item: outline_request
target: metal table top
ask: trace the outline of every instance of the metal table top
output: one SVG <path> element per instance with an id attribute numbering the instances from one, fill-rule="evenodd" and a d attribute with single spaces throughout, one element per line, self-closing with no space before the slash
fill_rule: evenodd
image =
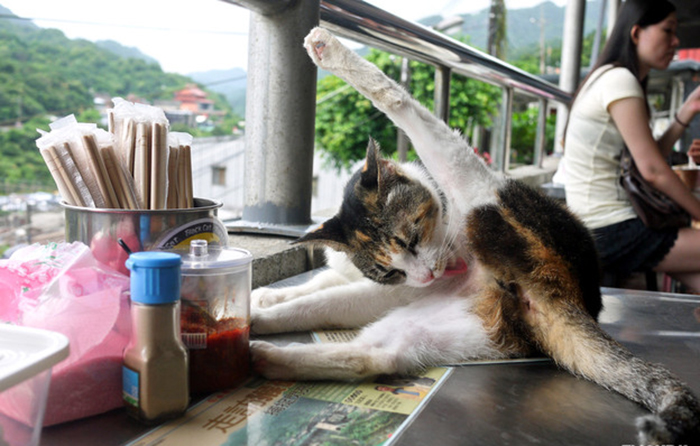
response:
<path id="1" fill-rule="evenodd" d="M 636 442 L 635 418 L 646 413 L 643 409 L 625 398 L 587 381 L 576 378 L 549 362 L 512 362 L 458 366 L 395 443 L 401 445 L 463 445 L 472 444 L 527 445 L 630 445 Z M 602 288 L 605 308 L 599 319 L 603 328 L 634 353 L 648 361 L 664 363 L 700 396 L 700 296 Z M 121 445 L 149 430 L 128 418 L 122 410 L 115 410 L 105 414 L 44 429 L 42 440 L 43 446 L 86 445 Z M 304 342 L 309 340 L 307 333 L 277 338 Z M 309 279 L 309 272 L 283 282 L 287 285 Z"/>

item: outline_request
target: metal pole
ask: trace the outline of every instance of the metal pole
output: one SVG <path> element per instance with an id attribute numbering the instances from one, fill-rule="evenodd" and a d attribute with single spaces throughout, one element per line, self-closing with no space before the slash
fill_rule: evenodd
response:
<path id="1" fill-rule="evenodd" d="M 507 172 L 509 168 L 510 160 L 511 130 L 512 116 L 512 109 L 514 92 L 512 88 L 504 88 L 503 92 L 499 124 L 498 144 L 496 148 L 495 158 L 494 162 L 497 169 L 503 172 Z"/>
<path id="2" fill-rule="evenodd" d="M 437 66 L 435 71 L 434 98 L 434 113 L 437 117 L 445 122 L 449 122 L 450 94 L 451 71 L 449 68 L 442 66 Z"/>
<path id="3" fill-rule="evenodd" d="M 404 130 L 397 128 L 397 148 L 398 160 L 401 162 L 407 162 L 407 155 L 409 144 L 408 138 Z M 411 74 L 409 64 L 409 60 L 407 57 L 403 57 L 402 59 L 400 84 L 410 93 L 410 84 Z"/>
<path id="4" fill-rule="evenodd" d="M 306 54 L 302 44 L 306 34 L 319 23 L 319 1 L 278 2 L 274 4 L 286 4 L 286 8 L 270 14 L 251 12 L 246 117 L 246 158 L 244 220 L 279 225 L 307 225 L 311 223 L 311 208 L 316 88 L 316 69 Z M 252 2 L 245 1 L 247 7 Z"/>
<path id="5" fill-rule="evenodd" d="M 620 7 L 621 0 L 609 0 L 608 5 L 608 13 L 607 18 L 608 22 L 607 27 L 607 36 L 610 36 L 615 23 L 617 19 L 618 14 Z"/>
<path id="6" fill-rule="evenodd" d="M 593 67 L 598 57 L 602 31 L 606 9 L 607 0 L 601 0 L 601 2 L 598 19 L 592 50 L 589 67 Z"/>
<path id="7" fill-rule="evenodd" d="M 569 0 L 566 7 L 562 48 L 561 69 L 561 73 L 559 87 L 566 92 L 573 93 L 577 88 L 580 76 L 582 39 L 585 10 L 585 0 Z M 563 148 L 562 142 L 564 130 L 568 117 L 568 105 L 560 104 L 557 109 L 556 139 L 555 144 L 556 152 L 563 153 Z"/>
<path id="8" fill-rule="evenodd" d="M 222 1 L 249 9 L 252 12 L 264 15 L 279 13 L 287 9 L 296 0 L 222 0 Z"/>
<path id="9" fill-rule="evenodd" d="M 540 168 L 542 168 L 545 155 L 546 145 L 546 126 L 548 102 L 546 99 L 541 98 L 539 101 L 539 107 L 537 129 L 535 145 L 534 161 L 534 165 Z"/>

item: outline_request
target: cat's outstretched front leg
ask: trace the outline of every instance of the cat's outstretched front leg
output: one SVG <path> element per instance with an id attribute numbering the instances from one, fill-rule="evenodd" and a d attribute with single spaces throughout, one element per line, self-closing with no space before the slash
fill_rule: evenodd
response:
<path id="1" fill-rule="evenodd" d="M 251 331 L 256 334 L 265 334 L 304 331 L 327 328 L 358 328 L 376 320 L 393 308 L 409 303 L 421 296 L 416 290 L 408 287 L 394 287 L 381 285 L 368 279 L 358 281 L 323 289 L 264 308 L 255 305 L 251 305 Z"/>
<path id="2" fill-rule="evenodd" d="M 251 298 L 251 306 L 254 308 L 266 308 L 276 304 L 292 300 L 303 296 L 307 296 L 322 290 L 361 281 L 364 279 L 362 274 L 350 261 L 345 253 L 326 248 L 325 253 L 326 262 L 329 268 L 320 272 L 307 281 L 299 285 L 284 287 L 266 287 L 253 290 Z"/>
<path id="3" fill-rule="evenodd" d="M 475 206 L 492 203 L 495 199 L 494 192 L 503 182 L 502 176 L 491 171 L 474 153 L 464 138 L 457 132 L 452 131 L 446 124 L 412 98 L 409 93 L 372 64 L 341 44 L 333 35 L 323 28 L 314 28 L 305 38 L 305 46 L 309 55 L 316 65 L 327 70 L 346 81 L 367 98 L 380 110 L 399 127 L 406 132 L 423 163 L 453 204 L 464 214 Z"/>
<path id="4" fill-rule="evenodd" d="M 251 306 L 254 308 L 267 308 L 274 305 L 296 299 L 303 296 L 307 296 L 319 291 L 329 288 L 342 285 L 346 285 L 350 283 L 348 277 L 332 269 L 328 269 L 319 273 L 310 280 L 300 285 L 294 286 L 276 288 L 272 287 L 264 287 L 253 290 L 251 297 Z"/>

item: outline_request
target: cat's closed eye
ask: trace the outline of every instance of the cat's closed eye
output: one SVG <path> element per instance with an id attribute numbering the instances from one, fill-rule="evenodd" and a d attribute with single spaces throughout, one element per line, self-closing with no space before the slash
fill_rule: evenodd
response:
<path id="1" fill-rule="evenodd" d="M 419 244 L 420 239 L 418 235 L 414 235 L 409 240 L 405 240 L 401 238 L 397 237 L 394 238 L 395 243 L 400 247 L 405 250 L 414 255 L 417 253 L 415 248 Z"/>
<path id="2" fill-rule="evenodd" d="M 406 275 L 403 271 L 396 269 L 391 269 L 393 270 L 389 270 L 383 277 L 383 280 L 388 283 L 391 283 L 402 280 L 406 277 Z"/>

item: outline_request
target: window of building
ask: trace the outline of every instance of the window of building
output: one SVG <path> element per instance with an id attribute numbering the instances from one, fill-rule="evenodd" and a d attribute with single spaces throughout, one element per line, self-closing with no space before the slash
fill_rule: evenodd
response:
<path id="1" fill-rule="evenodd" d="M 212 184 L 219 186 L 226 186 L 226 167 L 218 166 L 212 166 Z"/>

